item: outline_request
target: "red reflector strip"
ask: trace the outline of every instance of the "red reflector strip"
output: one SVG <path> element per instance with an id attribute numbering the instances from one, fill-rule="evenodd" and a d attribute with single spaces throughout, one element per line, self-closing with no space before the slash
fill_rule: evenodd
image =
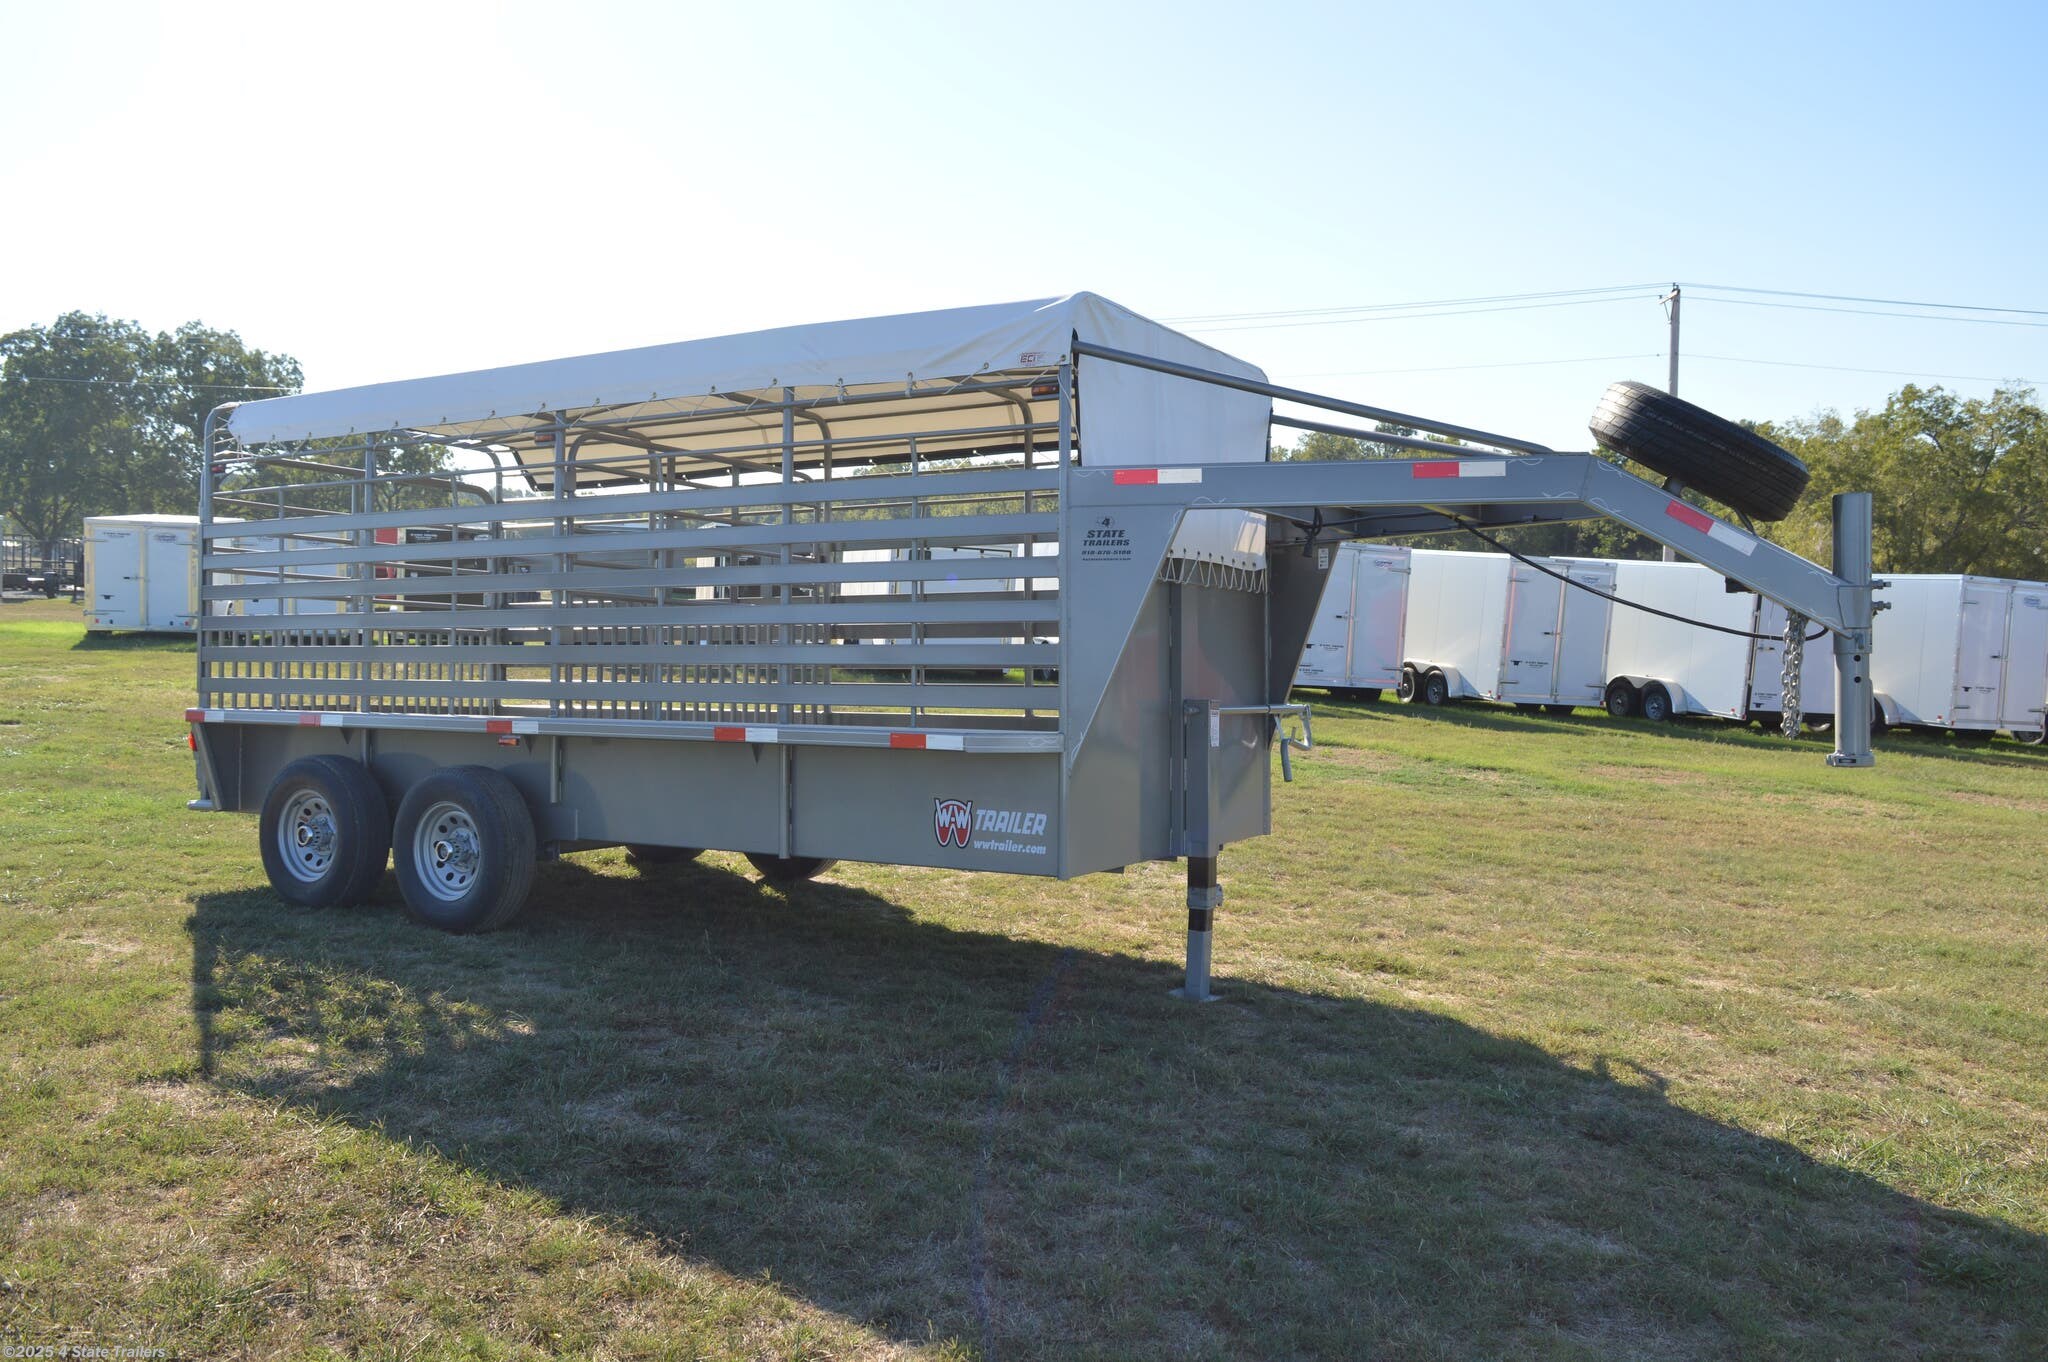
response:
<path id="1" fill-rule="evenodd" d="M 746 740 L 746 728 L 737 726 L 731 727 L 720 726 L 713 729 L 713 737 L 715 741 L 724 742 L 742 742 Z"/>
<path id="2" fill-rule="evenodd" d="M 1113 485 L 1156 485 L 1159 480 L 1159 470 L 1155 468 L 1149 469 L 1117 469 L 1113 471 L 1112 478 Z"/>
<path id="3" fill-rule="evenodd" d="M 1715 524 L 1714 518 L 1688 505 L 1675 500 L 1667 503 L 1666 514 L 1695 530 L 1704 533 L 1711 532 Z"/>
<path id="4" fill-rule="evenodd" d="M 196 735 L 188 730 L 188 749 L 196 753 Z"/>
<path id="5" fill-rule="evenodd" d="M 201 709 L 188 709 L 184 711 L 184 719 L 189 723 L 200 723 L 205 721 L 205 711 Z"/>
<path id="6" fill-rule="evenodd" d="M 889 746 L 893 748 L 914 749 L 925 749 L 927 745 L 927 735 L 921 733 L 903 732 L 892 732 L 889 736 Z"/>
<path id="7" fill-rule="evenodd" d="M 315 712 L 302 712 L 297 715 L 297 723 L 302 726 L 319 726 L 322 722 L 320 714 Z"/>
<path id="8" fill-rule="evenodd" d="M 1411 473 L 1413 478 L 1455 478 L 1459 476 L 1459 463 L 1454 460 L 1444 462 L 1418 462 L 1411 465 Z"/>
<path id="9" fill-rule="evenodd" d="M 513 732 L 511 719 L 487 719 L 485 729 L 486 733 L 503 734 L 508 734 Z"/>

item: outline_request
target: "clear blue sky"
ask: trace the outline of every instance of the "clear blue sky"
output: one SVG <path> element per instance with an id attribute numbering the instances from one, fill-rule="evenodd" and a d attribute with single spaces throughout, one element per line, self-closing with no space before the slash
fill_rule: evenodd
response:
<path id="1" fill-rule="evenodd" d="M 1672 281 L 2048 309 L 2046 8 L 2036 5 L 1030 5 L 53 6 L 0 0 L 0 48 L 9 54 L 8 126 L 0 158 L 0 328 L 91 308 L 165 327 L 195 317 L 303 358 L 311 386 L 326 387 L 795 322 L 1093 289 L 1162 319 Z M 1583 306 L 1199 333 L 1287 381 L 1575 446 L 1603 383 L 1621 375 L 1663 381 L 1664 322 L 1650 294 Z M 1698 295 L 1685 311 L 1683 393 L 1729 415 L 1776 418 L 1879 403 L 1910 374 L 2048 379 L 2048 315 L 1997 326 L 1744 307 Z M 1899 371 L 1896 375 L 1775 367 L 1742 360 Z"/>

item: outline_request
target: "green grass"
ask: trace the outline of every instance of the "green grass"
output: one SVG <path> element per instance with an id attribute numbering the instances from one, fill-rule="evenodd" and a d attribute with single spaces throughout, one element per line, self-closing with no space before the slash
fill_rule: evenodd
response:
<path id="1" fill-rule="evenodd" d="M 408 925 L 391 886 L 366 910 L 287 911 L 264 888 L 250 817 L 188 815 L 190 644 L 82 639 L 68 605 L 0 609 L 0 1339 L 163 1346 L 189 1357 L 1723 1358 L 2038 1357 L 2048 1352 L 2048 1007 L 2043 1004 L 2048 761 L 2029 748 L 1890 739 L 1874 772 L 1827 771 L 1820 746 L 1703 725 L 1671 729 L 1481 710 L 1319 705 L 1317 752 L 1278 795 L 1277 834 L 1227 854 L 1216 1006 L 1176 1004 L 1181 892 L 1171 865 L 1067 884 L 852 865 L 786 895 L 756 885 L 733 856 L 641 876 L 612 851 L 545 866 L 527 915 L 495 937 L 450 939 Z"/>

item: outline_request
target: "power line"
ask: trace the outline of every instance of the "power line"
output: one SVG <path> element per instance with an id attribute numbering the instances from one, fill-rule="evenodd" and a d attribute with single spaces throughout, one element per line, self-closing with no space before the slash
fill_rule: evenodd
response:
<path id="1" fill-rule="evenodd" d="M 1296 379 L 1392 375 L 1546 366 L 1661 358 L 1662 351 L 1620 355 L 1611 355 L 1469 364 L 1386 369 L 1320 372 L 1316 373 L 1292 373 L 1281 376 Z"/>
<path id="2" fill-rule="evenodd" d="M 1952 374 L 1855 367 L 1688 352 L 1686 358 L 1776 367 L 1784 367 L 1902 377 L 1961 381 L 2012 382 L 2034 385 L 2048 385 L 2048 381 L 2013 375 L 1997 376 Z"/>
<path id="3" fill-rule="evenodd" d="M 2048 321 L 2040 322 L 1984 317 L 1905 312 L 1873 309 L 1833 307 L 1807 303 L 1772 302 L 1761 299 L 1745 299 L 1690 295 L 1695 302 L 1710 301 L 1717 304 L 1806 311 L 1852 315 L 1890 317 L 1958 323 L 1966 323 L 2040 329 L 2048 329 Z"/>
<path id="4" fill-rule="evenodd" d="M 1471 307 L 1448 310 L 1323 318 L 1308 320 L 1259 322 L 1230 325 L 1188 325 L 1184 329 L 1211 333 L 1340 325 L 1370 322 L 1399 321 L 1517 311 L 1556 308 L 1631 301 L 1636 299 L 1631 295 L 1581 298 L 1496 306 Z M 1657 296 L 1643 293 L 1642 297 Z"/>
<path id="5" fill-rule="evenodd" d="M 2048 317 L 2048 310 L 1997 306 L 1923 302 L 1919 301 L 1807 292 L 1699 283 L 1681 283 L 1684 288 L 1814 299 L 1828 301 L 1864 303 L 1878 305 L 1966 311 L 1994 312 Z"/>
<path id="6" fill-rule="evenodd" d="M 1593 294 L 1638 292 L 1659 287 L 1656 283 L 1577 289 L 1540 291 L 1395 303 L 1295 309 L 1286 309 L 1224 314 L 1200 314 L 1161 318 L 1164 323 L 1206 323 L 1331 315 L 1344 313 L 1397 311 L 1409 309 L 1472 305 L 1582 296 Z"/>

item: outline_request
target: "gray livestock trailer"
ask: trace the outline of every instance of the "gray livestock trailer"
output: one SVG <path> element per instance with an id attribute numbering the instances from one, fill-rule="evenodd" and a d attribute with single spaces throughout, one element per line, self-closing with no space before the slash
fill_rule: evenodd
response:
<path id="1" fill-rule="evenodd" d="M 1179 857 L 1188 862 L 1188 997 L 1205 998 L 1219 853 L 1270 829 L 1272 751 L 1307 746 L 1307 707 L 1286 700 L 1338 541 L 1609 515 L 1836 633 L 1838 765 L 1868 765 L 1869 500 L 1838 496 L 1833 572 L 1705 515 L 1606 459 L 1271 385 L 1257 369 L 1090 294 L 1061 299 L 824 324 L 220 407 L 206 427 L 194 809 L 259 812 L 265 870 L 288 901 L 328 905 L 366 897 L 391 856 L 410 913 L 449 931 L 492 928 L 519 910 L 538 856 L 621 843 L 643 861 L 735 850 L 773 879 L 801 880 L 842 859 L 1068 877 Z M 1273 412 L 1274 401 L 1456 437 L 1463 445 L 1360 431 L 1418 456 L 1354 462 L 1269 462 L 1271 426 L 1348 429 Z M 438 444 L 472 473 L 460 482 L 390 471 L 392 450 Z M 940 551 L 993 544 L 1014 550 L 985 556 Z"/>

